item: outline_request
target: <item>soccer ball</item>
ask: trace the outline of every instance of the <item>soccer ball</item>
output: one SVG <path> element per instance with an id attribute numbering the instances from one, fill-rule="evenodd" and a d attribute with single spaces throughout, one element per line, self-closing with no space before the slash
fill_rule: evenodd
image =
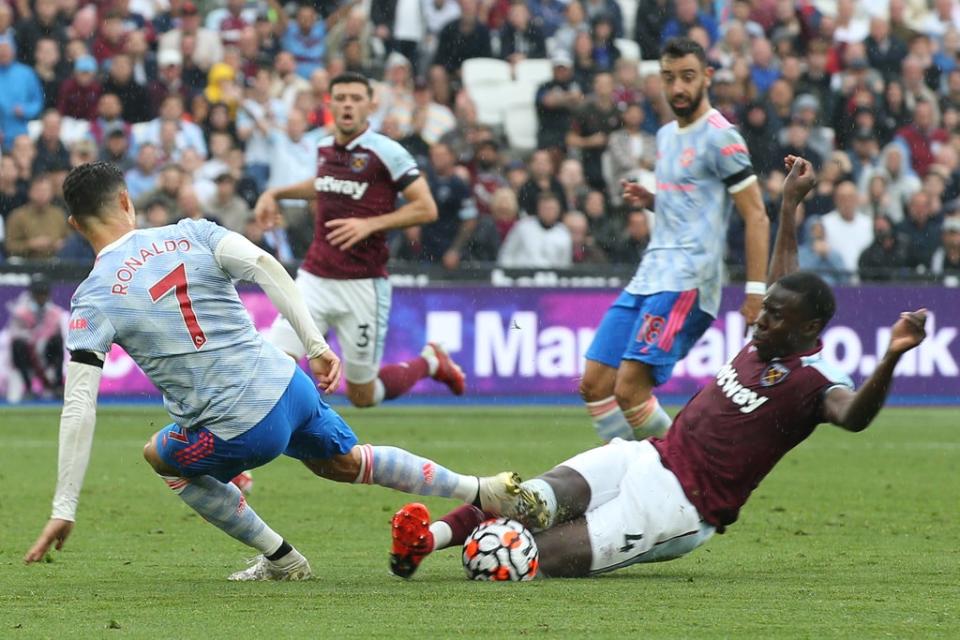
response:
<path id="1" fill-rule="evenodd" d="M 519 522 L 506 518 L 489 519 L 480 524 L 465 541 L 462 553 L 462 559 L 467 577 L 473 580 L 496 581 L 523 581 L 532 580 L 537 574 L 539 563 L 538 549 L 532 533 Z"/>

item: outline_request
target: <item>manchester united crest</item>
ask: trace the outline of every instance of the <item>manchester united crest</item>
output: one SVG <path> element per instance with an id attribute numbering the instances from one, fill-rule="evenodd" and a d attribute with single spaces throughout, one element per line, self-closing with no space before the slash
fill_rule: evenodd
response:
<path id="1" fill-rule="evenodd" d="M 350 167 L 352 172 L 359 173 L 366 169 L 368 165 L 370 157 L 368 153 L 357 152 L 350 155 Z"/>
<path id="2" fill-rule="evenodd" d="M 685 168 L 690 166 L 693 162 L 696 156 L 696 152 L 694 148 L 688 146 L 681 154 L 679 162 L 680 162 L 681 166 Z"/>
<path id="3" fill-rule="evenodd" d="M 790 373 L 790 369 L 783 364 L 774 362 L 766 367 L 760 377 L 760 383 L 762 387 L 771 387 L 783 381 Z"/>

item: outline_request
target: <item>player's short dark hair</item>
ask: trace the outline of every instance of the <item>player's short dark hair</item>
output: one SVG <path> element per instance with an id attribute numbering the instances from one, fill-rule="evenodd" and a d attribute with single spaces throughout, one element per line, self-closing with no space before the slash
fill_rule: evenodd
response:
<path id="1" fill-rule="evenodd" d="M 362 74 L 355 72 L 344 72 L 334 77 L 329 84 L 329 90 L 332 95 L 334 87 L 339 84 L 353 84 L 355 83 L 364 85 L 366 88 L 368 96 L 372 98 L 373 94 L 373 90 L 368 78 Z"/>
<path id="2" fill-rule="evenodd" d="M 781 287 L 802 296 L 803 310 L 808 314 L 810 319 L 821 320 L 824 327 L 831 321 L 836 309 L 836 301 L 830 286 L 820 277 L 813 273 L 805 271 L 798 271 L 780 278 L 776 283 Z"/>
<path id="3" fill-rule="evenodd" d="M 682 58 L 688 55 L 694 55 L 704 67 L 707 65 L 707 59 L 706 52 L 700 44 L 693 40 L 687 37 L 676 37 L 669 40 L 664 46 L 661 52 L 661 58 Z"/>
<path id="4" fill-rule="evenodd" d="M 63 185 L 63 195 L 70 214 L 81 224 L 95 217 L 101 217 L 118 190 L 126 187 L 123 174 L 118 167 L 110 163 L 99 161 L 79 165 L 66 176 Z"/>

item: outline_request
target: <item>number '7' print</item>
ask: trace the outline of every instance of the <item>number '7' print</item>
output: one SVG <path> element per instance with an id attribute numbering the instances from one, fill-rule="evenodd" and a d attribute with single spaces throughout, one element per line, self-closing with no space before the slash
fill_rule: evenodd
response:
<path id="1" fill-rule="evenodd" d="M 149 293 L 153 302 L 156 303 L 167 295 L 171 290 L 175 292 L 181 314 L 194 346 L 198 350 L 202 348 L 207 340 L 204 332 L 198 322 L 188 291 L 188 285 L 184 263 L 180 264 L 150 288 Z"/>

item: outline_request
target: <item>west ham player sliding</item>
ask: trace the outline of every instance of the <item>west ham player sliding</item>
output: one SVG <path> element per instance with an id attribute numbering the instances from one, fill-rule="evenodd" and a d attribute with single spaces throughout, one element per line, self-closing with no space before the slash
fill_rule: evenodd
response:
<path id="1" fill-rule="evenodd" d="M 454 394 L 461 395 L 465 388 L 464 374 L 438 344 L 428 344 L 417 359 L 381 367 L 392 295 L 385 266 L 388 259 L 385 230 L 429 223 L 437 219 L 437 209 L 426 180 L 422 177 L 412 156 L 396 142 L 369 129 L 367 120 L 371 105 L 372 90 L 366 77 L 346 72 L 330 81 L 331 107 L 334 118 L 334 134 L 318 142 L 317 178 L 263 193 L 256 206 L 257 219 L 269 228 L 276 223 L 279 213 L 277 200 L 294 199 L 317 201 L 315 235 L 295 281 L 313 318 L 323 333 L 334 327 L 343 352 L 348 399 L 357 407 L 368 407 L 406 393 L 419 380 L 429 376 L 447 385 Z M 286 316 L 280 316 L 270 330 L 268 340 L 295 358 L 303 357 L 306 351 Z M 396 210 L 397 194 L 402 194 L 406 204 Z"/>
<path id="2" fill-rule="evenodd" d="M 734 522 L 751 492 L 787 452 L 809 436 L 817 425 L 826 421 L 853 432 L 865 430 L 883 405 L 899 358 L 923 340 L 926 311 L 904 312 L 893 326 L 888 351 L 861 389 L 855 392 L 848 377 L 830 368 L 822 357 L 819 337 L 834 313 L 834 298 L 827 284 L 816 275 L 797 271 L 795 210 L 815 181 L 810 163 L 789 155 L 779 228 L 765 295 L 753 339 L 679 414 L 665 438 L 640 441 L 617 440 L 571 458 L 539 477 L 523 484 L 540 500 L 510 507 L 504 515 L 515 517 L 536 530 L 542 570 L 546 576 L 586 576 L 638 563 L 672 559 L 690 552 Z M 437 548 L 460 543 L 485 516 L 473 507 L 458 509 L 427 528 L 429 515 L 422 504 L 408 504 L 394 516 L 391 567 L 396 575 L 410 577 L 426 554 Z"/>
<path id="3" fill-rule="evenodd" d="M 657 131 L 656 198 L 637 184 L 625 184 L 625 197 L 629 202 L 655 209 L 656 219 L 651 241 L 633 279 L 606 313 L 587 352 L 581 393 L 598 434 L 604 442 L 616 437 L 629 440 L 664 434 L 671 422 L 652 390 L 668 380 L 676 362 L 684 357 L 718 314 L 721 291 L 722 263 L 727 226 L 733 203 L 746 223 L 747 296 L 740 311 L 749 325 L 755 323 L 765 288 L 769 235 L 768 219 L 746 145 L 740 134 L 709 102 L 707 92 L 713 72 L 701 47 L 689 38 L 678 38 L 667 43 L 660 58 L 662 83 L 666 98 L 677 119 Z"/>
<path id="4" fill-rule="evenodd" d="M 307 353 L 311 369 L 327 393 L 337 388 L 341 364 L 315 325 L 292 279 L 276 260 L 239 235 L 207 221 L 182 221 L 176 225 L 137 231 L 134 209 L 121 173 L 108 163 L 77 166 L 65 179 L 63 190 L 71 215 L 68 221 L 97 251 L 97 263 L 73 296 L 67 346 L 71 353 L 60 425 L 59 474 L 51 518 L 24 560 L 39 561 L 54 542 L 59 550 L 73 527 L 79 495 L 92 444 L 98 388 L 105 356 L 113 344 L 120 344 L 160 390 L 173 423 L 155 434 L 143 449 L 146 460 L 182 500 L 222 531 L 262 553 L 254 565 L 229 577 L 233 580 L 294 580 L 310 577 L 309 562 L 256 514 L 229 480 L 244 470 L 264 464 L 282 454 L 299 459 L 318 476 L 342 482 L 375 484 L 422 495 L 441 495 L 492 507 L 518 491 L 518 479 L 508 472 L 487 479 L 457 474 L 435 463 L 394 447 L 360 445 L 350 427 L 323 401 L 310 379 L 291 359 L 260 337 L 241 302 L 231 279 L 255 281 L 290 322 Z"/>

